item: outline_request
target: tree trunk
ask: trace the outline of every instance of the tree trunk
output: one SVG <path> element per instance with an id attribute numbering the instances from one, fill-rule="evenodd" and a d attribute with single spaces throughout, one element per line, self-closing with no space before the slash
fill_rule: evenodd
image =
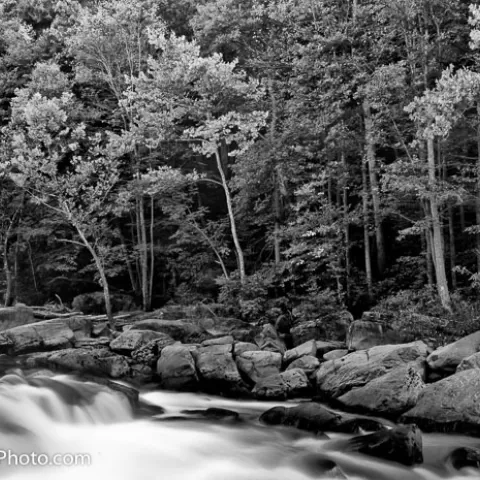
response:
<path id="1" fill-rule="evenodd" d="M 83 243 L 93 257 L 98 272 L 101 280 L 101 285 L 103 289 L 105 304 L 105 308 L 108 321 L 110 328 L 115 329 L 115 320 L 113 316 L 112 309 L 109 286 L 106 275 L 104 266 L 102 261 L 92 245 L 88 240 L 82 230 L 78 225 L 74 225 Z"/>
<path id="2" fill-rule="evenodd" d="M 430 137 L 427 141 L 427 154 L 429 181 L 429 199 L 432 227 L 432 250 L 434 261 L 437 289 L 442 305 L 446 310 L 451 311 L 451 302 L 446 273 L 445 264 L 445 259 L 443 245 L 443 237 L 440 217 L 436 189 L 437 184 L 436 179 L 436 173 L 434 140 Z"/>
<path id="3" fill-rule="evenodd" d="M 152 308 L 153 286 L 154 274 L 155 261 L 154 248 L 154 198 L 152 194 L 150 205 L 150 274 L 148 290 L 148 295 L 146 307 L 146 311 L 150 311 Z"/>
<path id="4" fill-rule="evenodd" d="M 476 195 L 475 199 L 476 213 L 476 220 L 477 228 L 480 228 L 480 101 L 477 104 L 477 119 L 479 123 L 477 127 L 477 146 L 476 185 Z M 476 235 L 476 248 L 477 268 L 477 272 L 480 273 L 480 230 Z"/>
<path id="5" fill-rule="evenodd" d="M 386 265 L 386 260 L 385 245 L 381 217 L 381 209 L 376 167 L 375 145 L 374 136 L 374 127 L 369 103 L 365 100 L 363 105 L 365 128 L 366 155 L 368 164 L 369 176 L 371 193 L 373 209 L 376 243 L 377 265 L 379 274 L 383 275 Z"/>
<path id="6" fill-rule="evenodd" d="M 233 242 L 236 250 L 237 260 L 241 283 L 245 283 L 246 276 L 244 258 L 244 254 L 238 237 L 236 224 L 236 220 L 234 215 L 231 195 L 222 163 L 220 154 L 217 149 L 215 156 L 217 165 L 225 195 Z"/>
<path id="7" fill-rule="evenodd" d="M 349 220 L 348 215 L 349 211 L 348 206 L 348 171 L 344 151 L 341 155 L 341 160 L 344 170 L 342 182 L 343 183 L 342 190 L 343 216 L 345 249 L 345 280 L 346 302 L 348 306 L 351 298 L 351 292 L 350 279 L 351 273 L 350 250 L 350 239 Z"/>
<path id="8" fill-rule="evenodd" d="M 8 235 L 7 233 L 3 249 L 4 250 L 3 257 L 3 266 L 6 282 L 6 288 L 4 300 L 4 306 L 7 307 L 13 305 L 13 292 L 14 288 L 13 281 L 13 276 L 9 266 L 8 257 Z"/>
<path id="9" fill-rule="evenodd" d="M 148 310 L 148 296 L 149 292 L 148 279 L 148 259 L 147 230 L 145 216 L 143 196 L 138 195 L 138 216 L 140 239 L 139 237 L 140 245 L 140 258 L 141 280 L 142 302 L 142 307 L 144 310 Z"/>
<path id="10" fill-rule="evenodd" d="M 373 284 L 371 260 L 370 247 L 369 225 L 368 212 L 368 190 L 367 167 L 366 163 L 362 160 L 362 204 L 363 216 L 364 244 L 365 266 L 367 289 L 367 293 L 370 300 L 373 300 Z"/>
<path id="11" fill-rule="evenodd" d="M 448 217 L 449 239 L 449 246 L 450 268 L 452 287 L 453 290 L 456 290 L 457 286 L 457 278 L 455 269 L 456 265 L 456 254 L 455 239 L 454 224 L 453 209 L 450 205 L 448 208 Z"/>

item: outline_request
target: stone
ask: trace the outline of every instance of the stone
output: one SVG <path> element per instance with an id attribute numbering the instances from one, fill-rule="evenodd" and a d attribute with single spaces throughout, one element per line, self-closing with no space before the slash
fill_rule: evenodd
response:
<path id="1" fill-rule="evenodd" d="M 311 392 L 311 384 L 307 377 L 306 373 L 302 369 L 294 368 L 281 373 L 280 372 L 280 376 L 287 387 L 287 397 L 296 397 L 306 395 Z"/>
<path id="2" fill-rule="evenodd" d="M 278 335 L 274 327 L 269 324 L 264 325 L 262 330 L 255 338 L 255 343 L 259 346 L 261 350 L 275 352 L 282 354 L 286 351 L 285 345 Z"/>
<path id="3" fill-rule="evenodd" d="M 25 305 L 21 304 L 18 304 L 13 307 L 4 307 L 0 308 L 0 331 L 1 331 L 18 326 L 33 323 L 37 321 L 34 317 L 33 310 Z"/>
<path id="4" fill-rule="evenodd" d="M 131 352 L 131 356 L 134 361 L 138 363 L 144 364 L 152 368 L 154 368 L 158 359 L 160 356 L 163 349 L 167 346 L 177 343 L 173 338 L 166 334 L 158 332 L 160 337 L 150 341 L 146 344 L 139 347 Z"/>
<path id="5" fill-rule="evenodd" d="M 112 352 L 106 348 L 93 349 L 89 348 L 83 349 L 68 349 L 52 352 L 36 354 L 28 357 L 25 364 L 29 368 L 54 368 L 78 372 L 84 372 L 102 376 L 106 375 L 113 378 L 119 378 L 128 377 L 130 373 L 130 366 L 126 357 Z"/>
<path id="6" fill-rule="evenodd" d="M 469 468 L 480 469 L 480 449 L 475 447 L 466 446 L 457 448 L 451 452 L 448 456 L 446 460 L 447 464 L 451 464 L 455 470 L 459 470 L 463 468 Z"/>
<path id="7" fill-rule="evenodd" d="M 203 389 L 217 393 L 232 393 L 237 389 L 242 386 L 243 382 L 232 355 L 233 349 L 232 344 L 222 344 L 218 345 L 203 346 L 199 348 L 193 353 Z"/>
<path id="8" fill-rule="evenodd" d="M 248 342 L 238 342 L 234 344 L 234 356 L 238 356 L 245 352 L 250 351 L 260 351 L 261 349 L 256 344 Z"/>
<path id="9" fill-rule="evenodd" d="M 157 373 L 160 378 L 160 383 L 163 388 L 175 390 L 195 390 L 198 386 L 198 378 L 194 358 L 192 354 L 195 348 L 183 345 L 173 345 L 165 347 L 162 351 L 161 355 L 157 363 Z"/>
<path id="10" fill-rule="evenodd" d="M 163 339 L 165 335 L 163 333 L 150 330 L 135 330 L 131 329 L 120 334 L 120 335 L 110 342 L 110 349 L 113 351 L 124 354 L 130 354 L 134 350 L 136 350 L 144 346 L 152 340 Z"/>
<path id="11" fill-rule="evenodd" d="M 284 381 L 280 374 L 274 374 L 266 377 L 260 378 L 253 388 L 252 393 L 256 398 L 264 400 L 286 399 L 288 395 L 289 389 L 288 385 Z"/>
<path id="12" fill-rule="evenodd" d="M 356 350 L 362 350 L 381 345 L 399 344 L 404 343 L 404 336 L 384 323 L 361 320 L 355 320 L 350 326 L 347 337 L 347 348 L 349 351 Z"/>
<path id="13" fill-rule="evenodd" d="M 210 335 L 204 331 L 201 327 L 193 323 L 187 323 L 186 321 L 178 320 L 147 319 L 136 322 L 132 327 L 132 330 L 152 330 L 170 335 L 175 340 L 177 340 L 185 344 L 201 342 L 211 337 Z"/>
<path id="14" fill-rule="evenodd" d="M 317 351 L 316 355 L 319 360 L 323 361 L 324 357 L 325 354 L 331 351 L 345 348 L 345 343 L 336 341 L 316 341 L 316 345 Z"/>
<path id="15" fill-rule="evenodd" d="M 401 425 L 388 430 L 383 430 L 371 434 L 358 436 L 348 439 L 343 439 L 332 441 L 324 446 L 325 450 L 337 450 L 342 452 L 356 452 L 409 466 L 423 463 L 423 455 L 422 438 L 421 433 L 418 427 L 414 425 Z"/>
<path id="16" fill-rule="evenodd" d="M 459 432 L 463 434 L 471 434 L 476 436 L 480 435 L 480 404 L 478 397 L 480 390 L 480 369 L 469 369 L 455 373 L 455 374 L 431 384 L 427 384 L 420 394 L 415 406 L 402 415 L 401 421 L 405 423 L 414 423 L 426 431 Z"/>
<path id="17" fill-rule="evenodd" d="M 432 370 L 439 370 L 448 373 L 453 373 L 462 360 L 476 353 L 480 350 L 480 331 L 478 331 L 449 344 L 439 348 L 430 354 L 426 361 Z"/>
<path id="18" fill-rule="evenodd" d="M 263 413 L 260 417 L 260 422 L 270 425 L 281 425 L 293 427 L 313 433 L 317 435 L 327 431 L 346 433 L 358 433 L 360 429 L 372 431 L 382 430 L 386 428 L 383 424 L 376 420 L 367 418 L 358 417 L 354 415 L 333 411 L 316 402 L 306 402 L 290 408 L 281 406 L 272 408 Z"/>
<path id="19" fill-rule="evenodd" d="M 295 360 L 287 367 L 286 371 L 293 369 L 302 369 L 309 378 L 315 374 L 318 369 L 320 365 L 320 361 L 315 357 L 310 355 L 306 355 Z"/>
<path id="20" fill-rule="evenodd" d="M 0 333 L 0 353 L 5 353 L 10 355 L 44 351 L 56 350 L 71 347 L 75 339 L 75 335 L 72 329 L 68 325 L 65 319 L 57 319 L 53 320 L 47 320 L 26 325 L 11 328 Z"/>
<path id="21" fill-rule="evenodd" d="M 324 354 L 323 356 L 323 360 L 327 361 L 329 360 L 333 360 L 341 358 L 347 355 L 350 352 L 346 349 L 336 349 L 331 351 Z"/>
<path id="22" fill-rule="evenodd" d="M 230 335 L 226 335 L 228 336 L 224 336 L 211 339 L 205 340 L 202 342 L 202 346 L 220 345 L 227 344 L 233 344 L 234 342 L 234 338 Z"/>
<path id="23" fill-rule="evenodd" d="M 353 388 L 361 387 L 394 369 L 414 361 L 425 359 L 427 355 L 427 347 L 421 340 L 405 344 L 378 346 L 352 353 L 339 359 L 327 361 L 321 365 L 316 375 L 316 382 L 319 393 L 330 398 L 337 398 L 343 395 Z"/>
<path id="24" fill-rule="evenodd" d="M 474 368 L 479 369 L 480 369 L 480 352 L 479 352 L 463 359 L 458 366 L 456 370 L 457 372 L 466 370 Z"/>
<path id="25" fill-rule="evenodd" d="M 262 378 L 264 378 L 274 374 L 279 374 L 282 362 L 282 355 L 276 352 L 262 351 L 247 351 L 236 357 L 236 361 L 238 368 L 252 383 L 256 383 Z"/>
<path id="26" fill-rule="evenodd" d="M 101 314 L 106 313 L 104 295 L 102 291 L 101 291 L 77 295 L 72 302 L 72 308 L 85 314 Z M 116 293 L 111 295 L 112 312 L 129 311 L 135 308 L 135 304 L 133 298 L 129 295 Z"/>
<path id="27" fill-rule="evenodd" d="M 424 366 L 420 364 L 413 363 L 395 368 L 386 374 L 371 381 L 362 387 L 354 388 L 337 399 L 342 406 L 362 412 L 377 414 L 382 416 L 397 417 L 415 405 L 421 392 L 425 386 L 423 379 L 425 375 Z"/>
<path id="28" fill-rule="evenodd" d="M 287 350 L 284 355 L 283 358 L 284 363 L 287 364 L 298 359 L 303 356 L 309 355 L 315 357 L 316 355 L 317 349 L 315 340 L 310 340 L 290 350 Z"/>
<path id="29" fill-rule="evenodd" d="M 184 410 L 180 413 L 188 415 L 192 415 L 202 419 L 207 419 L 211 421 L 223 421 L 235 423 L 242 421 L 239 413 L 231 410 L 220 408 L 212 407 L 204 410 Z"/>
<path id="30" fill-rule="evenodd" d="M 305 321 L 297 324 L 291 328 L 290 332 L 292 339 L 293 345 L 298 346 L 310 340 L 321 340 L 326 338 L 326 331 L 323 326 L 321 320 L 318 319 L 316 320 Z"/>

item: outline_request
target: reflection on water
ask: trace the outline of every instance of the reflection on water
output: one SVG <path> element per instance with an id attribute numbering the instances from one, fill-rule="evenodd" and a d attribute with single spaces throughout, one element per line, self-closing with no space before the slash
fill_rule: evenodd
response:
<path id="1" fill-rule="evenodd" d="M 256 420 L 261 412 L 279 403 L 237 401 L 200 395 L 163 392 L 149 392 L 142 395 L 144 401 L 161 406 L 166 410 L 165 415 L 150 419 L 135 420 L 129 402 L 119 394 L 94 384 L 76 381 L 67 376 L 26 378 L 10 375 L 0 380 L 0 450 L 10 450 L 16 454 L 34 452 L 52 457 L 59 454 L 89 454 L 91 465 L 63 466 L 20 466 L 1 464 L 1 475 L 5 478 L 19 479 L 148 480 L 294 480 L 342 478 L 376 480 L 427 480 L 480 478 L 476 471 L 453 473 L 444 465 L 443 458 L 452 448 L 462 445 L 478 445 L 478 440 L 460 436 L 424 435 L 424 453 L 427 463 L 413 469 L 363 456 L 323 450 L 323 446 L 328 441 L 290 429 L 261 426 Z M 205 409 L 210 407 L 227 408 L 241 413 L 244 422 L 223 424 L 218 421 L 193 421 L 186 420 L 164 421 L 164 417 L 181 414 L 182 410 Z"/>

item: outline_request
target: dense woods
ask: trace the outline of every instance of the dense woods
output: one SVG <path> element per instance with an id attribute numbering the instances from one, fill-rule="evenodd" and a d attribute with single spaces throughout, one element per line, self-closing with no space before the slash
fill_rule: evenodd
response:
<path id="1" fill-rule="evenodd" d="M 430 315 L 477 309 L 480 279 L 480 8 L 463 1 L 431 0 L 40 0 L 0 0 L 0 256 L 2 260 L 0 287 L 7 305 L 17 301 L 34 304 L 60 299 L 67 302 L 80 293 L 103 290 L 109 315 L 112 295 L 127 293 L 147 311 L 171 300 L 181 303 L 222 301 L 245 320 L 291 311 L 295 309 L 347 307 L 356 315 L 378 303 L 405 308 L 422 304 Z"/>

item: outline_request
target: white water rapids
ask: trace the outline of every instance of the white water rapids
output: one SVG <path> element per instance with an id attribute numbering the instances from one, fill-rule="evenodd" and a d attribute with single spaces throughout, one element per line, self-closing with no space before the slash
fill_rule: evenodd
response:
<path id="1" fill-rule="evenodd" d="M 181 394 L 157 391 L 142 394 L 143 401 L 164 407 L 166 413 L 156 418 L 135 419 L 128 400 L 120 394 L 94 384 L 76 381 L 67 376 L 24 378 L 11 375 L 0 379 L 0 453 L 9 451 L 16 455 L 36 453 L 50 459 L 55 455 L 89 455 L 90 465 L 50 466 L 9 464 L 4 459 L 0 464 L 0 475 L 4 478 L 19 479 L 108 480 L 300 480 L 346 478 L 353 480 L 439 480 L 445 478 L 456 480 L 480 478 L 478 471 L 465 469 L 461 473 L 450 471 L 441 461 L 453 448 L 464 445 L 480 445 L 480 440 L 460 436 L 424 435 L 425 465 L 410 468 L 364 456 L 322 450 L 322 446 L 329 441 L 289 429 L 263 426 L 256 421 L 261 413 L 277 403 L 238 401 L 192 394 Z M 185 409 L 205 409 L 210 407 L 226 408 L 239 412 L 244 422 L 225 423 L 209 420 L 179 419 Z M 313 460 L 317 457 L 334 461 L 341 468 L 319 470 Z"/>

